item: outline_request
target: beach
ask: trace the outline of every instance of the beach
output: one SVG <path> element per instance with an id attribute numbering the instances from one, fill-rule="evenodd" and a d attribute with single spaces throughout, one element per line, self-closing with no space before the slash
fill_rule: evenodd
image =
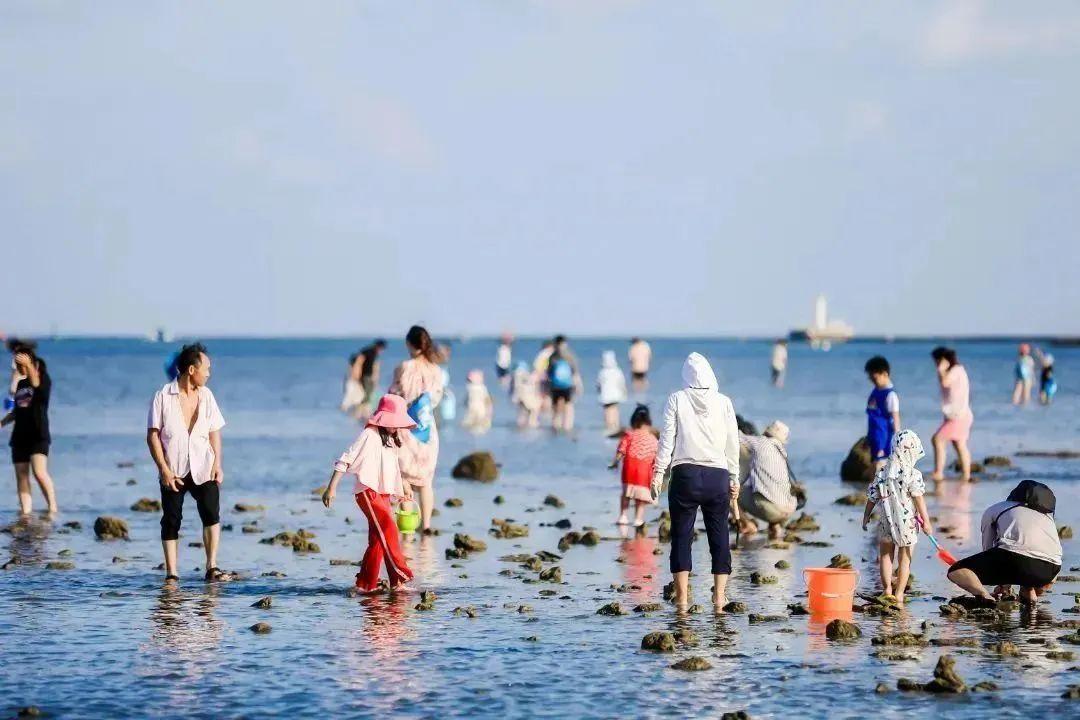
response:
<path id="1" fill-rule="evenodd" d="M 337 409 L 346 360 L 366 339 L 204 339 L 215 362 L 211 386 L 225 415 L 221 566 L 242 576 L 232 583 L 203 583 L 197 513 L 189 500 L 180 541 L 181 583 L 163 587 L 157 513 L 130 510 L 139 498 L 159 498 L 156 471 L 145 449 L 145 421 L 150 398 L 166 381 L 162 368 L 174 346 L 135 340 L 82 338 L 41 342 L 53 381 L 51 466 L 62 512 L 53 524 L 39 519 L 0 536 L 0 559 L 18 559 L 0 573 L 0 695 L 6 717 L 31 704 L 54 717 L 469 717 L 661 717 L 745 711 L 754 717 L 891 717 L 920 713 L 954 717 L 1022 717 L 1036 706 L 1051 716 L 1067 716 L 1072 705 L 1060 696 L 1080 679 L 1080 647 L 1065 642 L 1080 586 L 1076 540 L 1064 539 L 1062 576 L 1034 612 L 1016 610 L 992 622 L 944 617 L 938 607 L 958 594 L 924 536 L 915 550 L 913 592 L 901 617 L 853 616 L 863 636 L 845 644 L 829 641 L 819 619 L 789 614 L 788 605 L 806 602 L 802 571 L 846 554 L 861 574 L 859 592 L 877 594 L 875 535 L 858 528 L 862 509 L 834 502 L 862 489 L 839 481 L 839 465 L 866 428 L 866 359 L 879 352 L 889 358 L 904 420 L 926 443 L 940 422 L 939 395 L 929 352 L 936 342 L 852 342 L 821 353 L 793 343 L 784 389 L 770 386 L 769 340 L 650 339 L 655 354 L 649 390 L 630 397 L 650 404 L 656 420 L 690 350 L 706 355 L 737 412 L 759 428 L 778 418 L 791 427 L 790 457 L 820 531 L 797 533 L 804 542 L 770 549 L 764 532 L 746 540 L 734 553 L 728 598 L 746 604 L 748 613 L 714 616 L 708 604 L 708 551 L 702 535 L 694 545 L 693 599 L 707 611 L 680 615 L 663 598 L 669 546 L 657 539 L 658 507 L 649 511 L 646 532 L 617 527 L 619 475 L 607 469 L 617 441 L 604 437 L 594 383 L 602 350 L 614 349 L 625 369 L 627 338 L 571 339 L 585 382 L 573 435 L 556 437 L 547 428 L 519 431 L 506 395 L 491 378 L 496 338 L 452 342 L 451 382 L 460 402 L 468 369 L 483 368 L 495 402 L 495 426 L 482 437 L 443 424 L 436 489 L 439 536 L 404 539 L 417 593 L 361 598 L 348 593 L 367 538 L 367 525 L 345 487 L 332 510 L 324 509 L 316 492 L 360 427 Z M 1013 466 L 988 468 L 970 485 L 947 479 L 926 498 L 941 539 L 957 557 L 979 550 L 979 517 L 1025 477 L 1049 484 L 1058 496 L 1057 525 L 1080 528 L 1080 460 L 1016 456 L 1026 450 L 1078 450 L 1080 347 L 1052 347 L 1061 390 L 1051 407 L 1010 405 L 1015 342 L 955 342 L 972 383 L 973 457 L 1008 456 Z M 944 697 L 896 690 L 901 677 L 927 682 L 941 654 L 951 655 L 968 686 L 991 680 L 1000 690 Z M 492 452 L 502 468 L 492 484 L 452 479 L 454 461 L 478 449 Z M 505 557 L 543 551 L 556 553 L 562 582 L 540 581 L 539 573 Z M 644 634 L 678 629 L 697 637 L 668 654 L 641 650 Z M 319 552 L 301 552 L 260 541 L 301 528 L 312 533 Z M 98 541 L 92 525 L 102 515 L 121 517 L 130 528 L 130 540 Z M 919 634 L 925 643 L 882 657 L 872 638 L 900 632 Z M 600 542 L 558 550 L 564 519 L 578 532 L 594 527 Z M 486 550 L 448 559 L 457 532 L 485 541 Z M 528 526 L 527 537 L 501 539 L 489 533 L 494 518 Z M 383 362 L 383 390 L 404 349 L 393 337 Z M 690 673 L 670 666 L 688 657 L 703 657 L 712 668 Z M 4 526 L 17 520 L 12 480 L 1 514 Z M 530 363 L 541 341 L 525 338 L 514 345 Z M 984 647 L 1007 639 L 1019 652 L 1010 656 Z M 604 617 L 596 610 L 616 601 L 628 614 Z M 421 590 L 436 593 L 430 610 L 416 610 Z M 776 583 L 751 584 L 753 572 L 776 577 Z M 262 635 L 248 629 L 261 621 L 272 628 Z M 931 457 L 918 465 L 929 478 Z M 751 622 L 750 613 L 777 618 Z M 566 505 L 544 504 L 550 494 Z M 269 596 L 270 608 L 251 606 Z"/>

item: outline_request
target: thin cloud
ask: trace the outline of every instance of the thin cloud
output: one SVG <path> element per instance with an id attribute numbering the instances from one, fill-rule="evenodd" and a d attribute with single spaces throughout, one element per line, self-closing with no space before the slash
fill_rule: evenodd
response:
<path id="1" fill-rule="evenodd" d="M 984 0 L 953 0 L 941 7 L 926 26 L 920 39 L 919 54 L 924 61 L 935 64 L 951 64 L 983 59 L 993 59 L 1028 53 L 1055 53 L 1076 46 L 1080 39 L 1080 17 L 1073 13 L 1073 17 L 1030 17 L 1040 12 L 1040 4 L 1022 4 L 1020 17 L 1002 17 L 995 14 Z"/>

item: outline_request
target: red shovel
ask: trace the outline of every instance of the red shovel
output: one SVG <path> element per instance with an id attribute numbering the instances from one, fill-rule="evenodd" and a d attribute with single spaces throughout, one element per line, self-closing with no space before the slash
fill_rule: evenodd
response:
<path id="1" fill-rule="evenodd" d="M 951 566 L 957 562 L 955 557 L 941 546 L 932 534 L 927 533 L 927 536 L 937 551 L 937 556 L 942 562 L 948 566 Z M 926 531 L 921 518 L 917 514 L 916 518 L 920 526 Z"/>

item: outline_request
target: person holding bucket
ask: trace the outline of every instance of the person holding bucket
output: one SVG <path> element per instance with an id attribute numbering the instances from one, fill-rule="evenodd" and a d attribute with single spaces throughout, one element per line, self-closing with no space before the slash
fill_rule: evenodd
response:
<path id="1" fill-rule="evenodd" d="M 868 490 L 862 525 L 865 531 L 875 507 L 881 508 L 877 535 L 879 548 L 879 567 L 884 595 L 895 597 L 898 604 L 904 604 L 904 593 L 909 579 L 912 550 L 917 542 L 920 524 L 926 534 L 932 534 L 930 518 L 923 498 L 925 487 L 922 473 L 914 467 L 925 454 L 920 439 L 914 431 L 902 430 L 894 437 L 890 454 L 884 467 L 878 471 Z M 895 583 L 893 579 L 894 554 L 896 558 L 897 572 Z"/>
<path id="2" fill-rule="evenodd" d="M 413 576 L 400 547 L 396 522 L 390 503 L 397 498 L 410 503 L 413 499 L 412 487 L 402 479 L 406 470 L 416 473 L 427 471 L 423 465 L 426 455 L 420 448 L 420 442 L 405 430 L 413 430 L 417 425 L 407 412 L 404 398 L 389 393 L 380 399 L 378 408 L 359 437 L 338 459 L 322 499 L 327 509 L 333 504 L 338 484 L 343 474 L 355 474 L 357 478 L 354 490 L 356 503 L 368 520 L 369 530 L 368 546 L 363 558 L 360 572 L 356 576 L 356 587 L 364 593 L 377 590 L 381 566 L 385 563 L 391 591 L 401 590 Z"/>
<path id="3" fill-rule="evenodd" d="M 439 433 L 434 421 L 434 411 L 442 401 L 445 387 L 440 363 L 443 357 L 427 330 L 420 326 L 412 326 L 404 339 L 411 358 L 401 363 L 395 370 L 389 392 L 401 396 L 408 405 L 408 414 L 416 422 L 411 432 L 413 436 L 419 443 L 419 452 L 422 461 L 418 466 L 424 470 L 417 474 L 406 472 L 403 479 L 419 492 L 422 530 L 426 533 L 431 530 L 431 519 L 435 501 L 433 483 L 439 448 Z"/>
<path id="4" fill-rule="evenodd" d="M 651 494 L 654 500 L 659 497 L 665 474 L 670 468 L 669 507 L 671 518 L 671 546 L 670 567 L 675 583 L 674 601 L 679 608 L 685 608 L 689 597 L 688 579 L 691 568 L 691 546 L 698 509 L 702 510 L 711 554 L 714 582 L 712 600 L 717 611 L 721 612 L 726 600 L 726 584 L 731 571 L 731 556 L 729 544 L 728 514 L 732 501 L 738 499 L 739 453 L 740 449 L 735 411 L 730 399 L 719 392 L 716 377 L 707 360 L 695 351 L 688 356 L 682 371 L 685 388 L 674 393 L 668 398 L 664 414 L 664 422 L 653 472 Z"/>

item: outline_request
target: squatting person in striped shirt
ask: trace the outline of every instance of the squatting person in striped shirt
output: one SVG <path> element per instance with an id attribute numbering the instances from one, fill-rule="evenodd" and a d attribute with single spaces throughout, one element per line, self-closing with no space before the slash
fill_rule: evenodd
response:
<path id="1" fill-rule="evenodd" d="M 785 446 L 789 438 L 789 429 L 783 422 L 775 421 L 765 428 L 761 436 L 749 435 L 740 432 L 740 444 L 749 451 L 749 475 L 742 484 L 739 499 L 739 507 L 743 511 L 741 532 L 745 535 L 756 533 L 758 529 L 753 517 L 768 523 L 770 538 L 777 539 L 783 535 L 784 524 L 795 511 L 798 504 Z"/>

